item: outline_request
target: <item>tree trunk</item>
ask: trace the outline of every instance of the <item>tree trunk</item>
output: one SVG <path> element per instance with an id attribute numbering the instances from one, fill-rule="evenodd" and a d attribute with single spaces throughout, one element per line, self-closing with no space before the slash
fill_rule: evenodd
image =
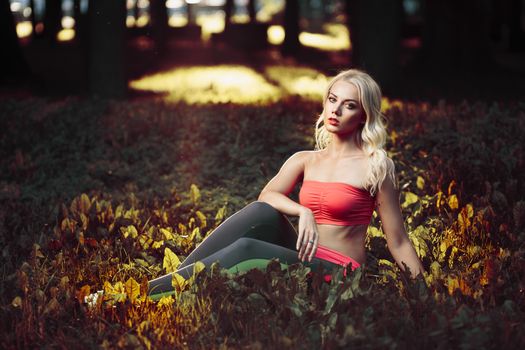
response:
<path id="1" fill-rule="evenodd" d="M 91 0 L 89 6 L 89 87 L 92 94 L 104 97 L 124 97 L 126 92 L 127 84 L 126 85 L 124 54 L 125 45 L 126 13 L 126 0 Z"/>
<path id="2" fill-rule="evenodd" d="M 225 14 L 225 20 L 224 18 L 225 24 L 225 32 L 226 32 L 231 22 L 231 18 L 233 14 L 234 6 L 234 0 L 226 0 L 224 5 L 223 10 Z"/>
<path id="3" fill-rule="evenodd" d="M 21 79 L 28 79 L 31 74 L 29 67 L 24 57 L 19 44 L 15 23 L 10 7 L 9 1 L 0 1 L 0 42 L 2 54 L 0 54 L 0 82 L 5 83 L 19 83 Z"/>
<path id="4" fill-rule="evenodd" d="M 425 23 L 423 30 L 422 62 L 429 69 L 437 69 L 442 72 L 449 71 L 477 69 L 489 63 L 490 59 L 489 37 L 490 27 L 488 12 L 484 2 L 476 2 L 468 3 L 451 0 L 426 0 L 424 9 Z"/>
<path id="5" fill-rule="evenodd" d="M 46 39 L 50 46 L 54 46 L 57 41 L 57 35 L 61 29 L 62 9 L 62 0 L 46 0 L 45 5 L 45 13 L 43 21 L 44 26 L 43 37 Z"/>
<path id="6" fill-rule="evenodd" d="M 255 0 L 249 0 L 247 5 L 249 17 L 250 19 L 250 23 L 255 23 L 256 21 L 256 15 Z"/>
<path id="7" fill-rule="evenodd" d="M 168 21 L 167 9 L 165 4 L 165 0 L 152 0 L 150 3 L 151 27 L 152 34 L 152 38 L 155 43 L 157 50 L 156 54 L 164 54 L 166 50 L 167 45 Z"/>
<path id="8" fill-rule="evenodd" d="M 384 91 L 389 91 L 394 88 L 398 81 L 400 73 L 399 60 L 399 53 L 401 36 L 402 0 L 346 0 L 347 18 L 352 46 L 351 61 L 352 66 L 363 69 L 378 81 Z"/>
<path id="9" fill-rule="evenodd" d="M 89 28 L 88 23 L 87 13 L 83 13 L 81 10 L 81 0 L 74 0 L 74 7 L 75 29 L 75 40 L 82 46 L 87 44 L 88 32 Z"/>
<path id="10" fill-rule="evenodd" d="M 299 22 L 299 0 L 286 0 L 284 12 L 284 22 L 285 38 L 281 48 L 281 50 L 284 55 L 296 55 L 300 48 L 299 35 L 300 31 Z"/>

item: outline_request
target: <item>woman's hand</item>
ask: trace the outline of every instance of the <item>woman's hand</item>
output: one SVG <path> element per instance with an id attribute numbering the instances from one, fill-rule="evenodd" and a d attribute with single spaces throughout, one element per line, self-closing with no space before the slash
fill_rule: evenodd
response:
<path id="1" fill-rule="evenodd" d="M 302 262 L 306 260 L 311 261 L 315 255 L 318 245 L 318 239 L 319 235 L 317 229 L 317 225 L 314 217 L 312 211 L 308 208 L 302 206 L 299 217 L 298 230 L 298 238 L 296 248 L 299 252 L 299 258 Z"/>

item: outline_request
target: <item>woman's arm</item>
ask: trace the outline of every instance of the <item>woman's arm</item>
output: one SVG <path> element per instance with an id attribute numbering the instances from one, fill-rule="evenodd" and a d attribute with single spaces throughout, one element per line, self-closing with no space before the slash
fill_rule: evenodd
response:
<path id="1" fill-rule="evenodd" d="M 423 275 L 424 269 L 420 260 L 406 232 L 401 212 L 399 201 L 399 192 L 395 189 L 391 179 L 387 176 L 382 185 L 380 190 L 377 195 L 376 205 L 386 237 L 388 247 L 393 257 L 402 270 L 405 271 L 402 261 L 409 267 L 412 278 L 416 278 L 420 273 Z"/>
<path id="2" fill-rule="evenodd" d="M 259 195 L 258 200 L 269 204 L 282 213 L 288 215 L 299 216 L 298 233 L 298 238 L 296 248 L 299 252 L 299 259 L 303 260 L 307 259 L 311 261 L 315 254 L 318 243 L 318 236 L 317 227 L 314 216 L 310 209 L 303 206 L 289 198 L 288 195 L 291 193 L 297 182 L 303 175 L 306 162 L 310 152 L 306 151 L 302 151 L 294 154 L 285 162 L 279 171 L 268 183 L 263 189 Z"/>

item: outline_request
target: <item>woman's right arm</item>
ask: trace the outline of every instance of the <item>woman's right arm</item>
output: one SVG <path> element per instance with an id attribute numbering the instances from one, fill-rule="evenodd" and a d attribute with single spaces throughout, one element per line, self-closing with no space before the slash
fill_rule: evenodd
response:
<path id="1" fill-rule="evenodd" d="M 268 183 L 263 189 L 259 195 L 258 200 L 269 204 L 277 210 L 284 214 L 288 215 L 299 216 L 298 239 L 296 247 L 299 252 L 299 258 L 303 260 L 307 259 L 311 260 L 315 254 L 318 243 L 318 237 L 317 226 L 312 211 L 308 208 L 301 205 L 288 197 L 294 188 L 298 180 L 303 176 L 304 172 L 305 164 L 309 156 L 309 151 L 302 151 L 294 154 L 285 162 L 279 171 Z"/>
<path id="2" fill-rule="evenodd" d="M 308 151 L 302 151 L 294 154 L 289 158 L 288 158 L 279 171 L 267 184 L 260 193 L 258 200 L 269 204 L 282 213 L 288 215 L 299 216 L 304 207 L 299 204 L 288 197 L 293 190 L 296 184 L 302 177 L 304 170 L 306 160 L 308 156 Z"/>

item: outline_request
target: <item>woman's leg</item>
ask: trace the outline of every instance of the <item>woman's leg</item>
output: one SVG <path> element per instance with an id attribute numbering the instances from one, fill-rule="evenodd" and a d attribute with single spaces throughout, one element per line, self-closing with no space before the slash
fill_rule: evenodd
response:
<path id="1" fill-rule="evenodd" d="M 295 229 L 286 217 L 266 202 L 254 201 L 228 218 L 203 240 L 201 244 L 197 246 L 181 264 L 179 268 L 181 269 L 198 261 L 202 261 L 207 257 L 231 244 L 241 237 L 253 238 L 282 246 L 291 249 L 295 249 L 297 237 Z"/>
<path id="2" fill-rule="evenodd" d="M 210 266 L 213 262 L 218 261 L 221 267 L 233 270 L 233 272 L 242 271 L 258 266 L 265 266 L 272 258 L 278 258 L 280 263 L 287 265 L 301 262 L 298 258 L 298 252 L 294 249 L 290 249 L 274 244 L 251 238 L 241 237 L 237 241 L 201 260 L 205 266 Z M 149 282 L 149 295 L 157 295 L 172 291 L 172 273 L 158 278 Z M 340 265 L 316 258 L 309 262 L 304 262 L 304 264 L 312 268 L 314 271 L 319 269 L 321 265 L 328 269 L 335 267 L 340 267 Z M 192 276 L 194 264 L 190 264 L 178 269 L 176 272 L 186 279 Z"/>

